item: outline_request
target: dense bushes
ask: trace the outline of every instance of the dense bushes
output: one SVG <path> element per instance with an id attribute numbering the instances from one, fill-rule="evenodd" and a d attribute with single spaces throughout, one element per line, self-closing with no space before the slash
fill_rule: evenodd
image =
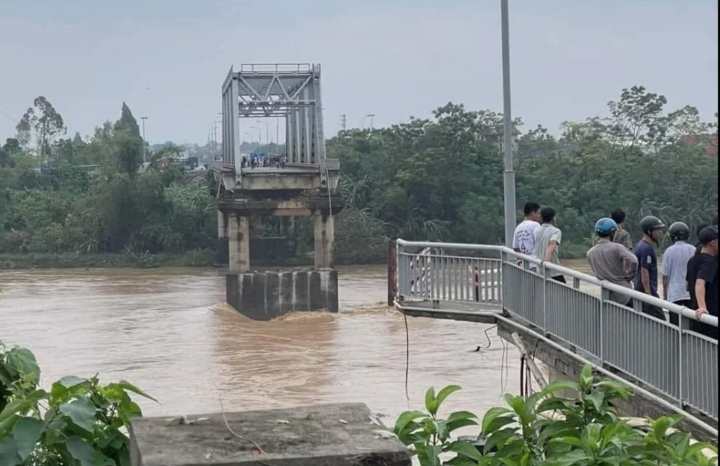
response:
<path id="1" fill-rule="evenodd" d="M 443 401 L 461 387 L 448 385 L 436 394 L 432 388 L 428 390 L 425 399 L 426 412 L 410 411 L 399 415 L 393 433 L 416 454 L 422 466 L 636 466 L 704 466 L 717 464 L 717 448 L 705 443 L 693 443 L 689 434 L 671 429 L 681 420 L 682 416 L 663 417 L 650 422 L 647 432 L 618 417 L 611 403 L 619 399 L 627 399 L 632 391 L 618 383 L 594 379 L 590 366 L 586 366 L 577 382 L 556 382 L 529 397 L 505 395 L 506 407 L 491 408 L 480 421 L 473 413 L 465 411 L 451 413 L 445 420 L 437 416 Z M 482 428 L 479 437 L 484 445 L 481 452 L 473 442 L 452 439 L 451 435 L 459 428 L 477 425 Z M 556 394 L 564 390 L 571 391 L 569 399 Z M 705 448 L 715 453 L 710 459 L 704 453 Z"/>
<path id="2" fill-rule="evenodd" d="M 0 341 L 0 464 L 4 466 L 130 466 L 128 429 L 132 418 L 143 415 L 140 408 L 131 398 L 131 393 L 150 398 L 132 384 L 124 382 L 101 385 L 97 377 L 87 379 L 73 376 L 65 377 L 54 383 L 49 391 L 38 388 L 40 369 L 33 353 L 24 348 L 7 348 Z"/>

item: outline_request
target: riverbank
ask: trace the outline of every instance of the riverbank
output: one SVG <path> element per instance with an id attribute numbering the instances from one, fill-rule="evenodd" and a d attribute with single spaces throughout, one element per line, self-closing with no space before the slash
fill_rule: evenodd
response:
<path id="1" fill-rule="evenodd" d="M 0 270 L 45 269 L 84 268 L 144 268 L 167 267 L 207 267 L 213 265 L 215 253 L 211 250 L 200 250 L 183 253 L 138 254 L 129 252 L 117 254 L 104 253 L 94 254 L 66 253 L 56 254 L 36 253 L 14 254 L 0 254 Z"/>
<path id="2" fill-rule="evenodd" d="M 206 249 L 177 253 L 161 253 L 157 254 L 124 252 L 119 254 L 105 253 L 0 253 L 0 270 L 47 269 L 80 268 L 145 268 L 168 267 L 208 267 L 213 266 L 215 258 L 215 250 Z M 312 266 L 312 257 L 293 257 L 259 261 L 255 261 L 253 265 L 271 267 L 281 266 L 290 267 Z M 579 245 L 563 245 L 561 252 L 561 259 L 583 259 L 587 249 Z M 353 258 L 336 257 L 336 265 L 369 265 L 361 261 L 352 260 Z M 378 264 L 377 260 L 370 264 Z"/>

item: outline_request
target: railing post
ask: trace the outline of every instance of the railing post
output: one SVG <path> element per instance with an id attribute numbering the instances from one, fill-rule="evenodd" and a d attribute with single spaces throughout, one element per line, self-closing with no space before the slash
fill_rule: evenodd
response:
<path id="1" fill-rule="evenodd" d="M 501 309 L 504 311 L 504 288 L 505 278 L 504 273 L 505 270 L 504 265 L 507 258 L 506 252 L 502 249 L 500 252 L 500 263 L 499 265 L 500 269 L 498 273 L 498 285 L 499 301 Z"/>
<path id="2" fill-rule="evenodd" d="M 606 302 L 609 298 L 609 291 L 601 284 L 600 303 L 599 330 L 598 336 L 599 338 L 599 348 L 600 352 L 599 356 L 601 363 L 604 367 L 605 363 L 604 352 L 604 330 L 605 324 L 604 320 L 606 309 Z"/>
<path id="3" fill-rule="evenodd" d="M 541 272 L 543 280 L 542 301 L 542 324 L 543 330 L 546 334 L 548 333 L 547 320 L 547 292 L 548 270 L 542 263 L 541 268 Z"/>
<path id="4" fill-rule="evenodd" d="M 388 242 L 388 306 L 392 307 L 397 296 L 398 286 L 398 249 L 397 242 L 393 240 Z"/>
<path id="5" fill-rule="evenodd" d="M 690 320 L 679 314 L 678 319 L 679 352 L 678 383 L 679 381 L 679 394 L 678 398 L 680 402 L 680 406 L 684 406 L 686 403 L 685 396 L 687 396 L 684 392 L 684 373 L 683 369 L 684 365 L 683 362 L 685 357 L 685 352 L 683 334 L 684 330 L 688 330 L 690 327 Z"/>

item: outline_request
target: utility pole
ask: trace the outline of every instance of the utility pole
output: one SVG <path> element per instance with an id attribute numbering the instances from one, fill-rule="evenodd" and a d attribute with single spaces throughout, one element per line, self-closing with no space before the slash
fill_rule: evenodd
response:
<path id="1" fill-rule="evenodd" d="M 256 127 L 252 126 L 254 127 L 250 127 L 250 128 L 255 130 L 258 131 L 258 141 L 261 146 L 262 144 L 262 134 L 260 128 Z"/>
<path id="2" fill-rule="evenodd" d="M 142 123 L 142 129 L 143 149 L 143 163 L 146 163 L 146 148 L 145 127 L 145 121 L 146 121 L 148 117 L 144 116 L 141 117 Z"/>
<path id="3" fill-rule="evenodd" d="M 503 88 L 504 126 L 504 171 L 503 175 L 504 189 L 505 242 L 506 247 L 512 247 L 516 218 L 516 207 L 515 178 L 513 162 L 513 149 L 512 145 L 513 129 L 511 114 L 511 92 L 509 38 L 509 13 L 508 0 L 501 0 L 501 32 L 502 54 Z"/>
<path id="4" fill-rule="evenodd" d="M 262 124 L 265 126 L 266 132 L 266 144 L 270 144 L 269 130 L 269 126 L 268 123 L 261 120 L 256 120 L 256 123 Z"/>
<path id="5" fill-rule="evenodd" d="M 370 118 L 370 130 L 372 131 L 374 128 L 374 118 L 375 114 L 369 114 L 366 116 Z"/>
<path id="6" fill-rule="evenodd" d="M 217 146 L 218 142 L 217 135 L 217 130 L 218 118 L 222 118 L 222 114 L 217 114 L 214 120 L 212 130 L 213 128 L 213 150 L 217 151 Z"/>
<path id="7" fill-rule="evenodd" d="M 340 117 L 340 122 L 341 130 L 344 131 L 345 131 L 347 127 L 346 120 L 346 114 L 341 114 Z"/>

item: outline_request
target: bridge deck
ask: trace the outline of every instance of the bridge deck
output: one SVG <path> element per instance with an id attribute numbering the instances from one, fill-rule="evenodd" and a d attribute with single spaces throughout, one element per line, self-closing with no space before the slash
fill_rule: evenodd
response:
<path id="1" fill-rule="evenodd" d="M 461 303 L 456 303 L 425 301 L 405 301 L 398 304 L 398 309 L 406 315 L 412 317 L 422 317 L 451 320 L 472 322 L 488 324 L 494 324 L 497 322 L 496 315 L 502 312 L 501 306 L 489 304 Z"/>
<path id="2" fill-rule="evenodd" d="M 623 374 L 628 384 L 649 388 L 646 392 L 661 395 L 673 409 L 697 414 L 710 422 L 710 429 L 717 433 L 718 409 L 718 341 L 691 330 L 691 321 L 695 320 L 694 311 L 620 286 L 599 281 L 595 277 L 552 264 L 545 264 L 541 273 L 528 270 L 527 263 L 540 264 L 537 259 L 516 253 L 508 248 L 496 246 L 398 241 L 397 266 L 397 306 L 405 315 L 487 323 L 494 322 L 531 333 L 553 346 L 615 374 Z M 643 302 L 680 315 L 680 326 L 654 318 L 642 312 Z M 611 291 L 615 295 L 626 296 L 630 307 L 610 300 Z M 700 320 L 711 327 L 718 327 L 718 318 L 705 315 Z M 559 272 L 572 280 L 569 285 L 549 278 Z"/>
<path id="3" fill-rule="evenodd" d="M 264 175 L 272 174 L 283 175 L 310 175 L 317 174 L 319 169 L 317 165 L 309 165 L 307 166 L 265 167 L 247 168 L 243 168 L 242 171 L 243 176 Z"/>

